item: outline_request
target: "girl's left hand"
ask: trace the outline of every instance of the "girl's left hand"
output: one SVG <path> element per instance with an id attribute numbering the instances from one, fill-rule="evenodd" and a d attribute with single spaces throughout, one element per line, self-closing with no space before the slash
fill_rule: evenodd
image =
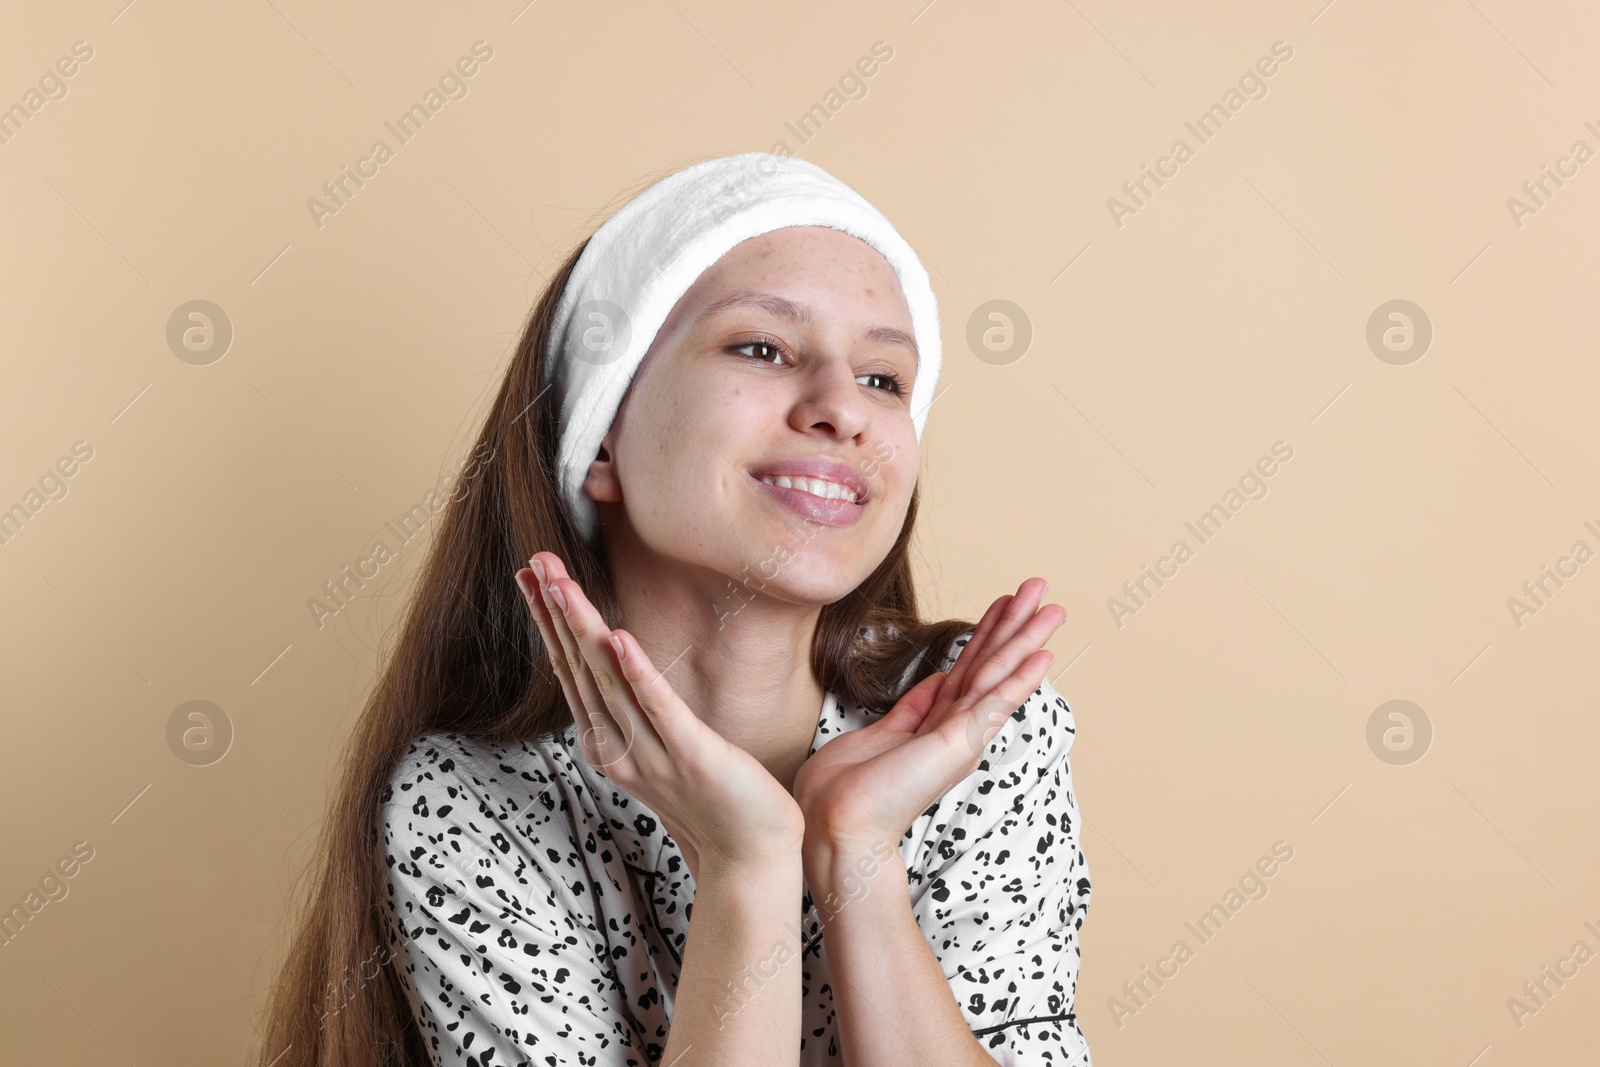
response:
<path id="1" fill-rule="evenodd" d="M 1065 610 L 1054 604 L 1038 607 L 1047 583 L 1037 577 L 1023 582 L 1016 595 L 1001 596 L 988 609 L 948 674 L 938 671 L 909 689 L 883 719 L 831 739 L 798 768 L 792 792 L 806 818 L 806 849 L 872 852 L 880 841 L 894 850 L 915 817 L 976 769 L 989 742 L 1040 683 L 1054 656 L 1042 646 L 1066 618 Z"/>

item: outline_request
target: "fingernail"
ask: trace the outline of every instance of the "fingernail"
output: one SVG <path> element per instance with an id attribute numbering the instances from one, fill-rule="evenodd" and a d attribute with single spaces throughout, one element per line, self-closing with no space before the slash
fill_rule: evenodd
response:
<path id="1" fill-rule="evenodd" d="M 557 604 L 561 611 L 565 614 L 568 609 L 566 598 L 560 588 L 552 585 L 549 589 L 550 594 Z"/>
<path id="2" fill-rule="evenodd" d="M 620 661 L 626 658 L 625 646 L 617 635 L 614 633 L 610 635 L 610 641 L 617 653 Z"/>
<path id="3" fill-rule="evenodd" d="M 536 559 L 530 559 L 529 566 L 534 572 L 541 587 L 544 585 L 546 576 L 544 562 Z"/>

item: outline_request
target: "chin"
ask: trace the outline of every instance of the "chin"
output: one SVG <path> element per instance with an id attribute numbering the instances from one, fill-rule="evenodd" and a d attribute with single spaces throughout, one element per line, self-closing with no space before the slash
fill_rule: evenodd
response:
<path id="1" fill-rule="evenodd" d="M 843 561 L 836 561 L 812 551 L 809 545 L 794 550 L 759 553 L 753 558 L 742 556 L 735 575 L 729 575 L 732 586 L 728 593 L 744 596 L 762 595 L 790 603 L 823 606 L 843 598 L 859 585 L 861 578 L 855 572 L 856 568 Z"/>

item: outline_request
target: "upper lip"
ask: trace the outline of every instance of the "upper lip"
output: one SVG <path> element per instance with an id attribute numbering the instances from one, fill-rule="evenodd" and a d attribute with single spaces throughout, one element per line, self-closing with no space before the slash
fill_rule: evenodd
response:
<path id="1" fill-rule="evenodd" d="M 865 503 L 870 497 L 870 489 L 867 483 L 850 464 L 823 456 L 809 456 L 780 460 L 753 470 L 751 475 L 759 479 L 765 476 L 781 476 L 815 478 L 846 485 L 854 494 L 858 503 Z"/>

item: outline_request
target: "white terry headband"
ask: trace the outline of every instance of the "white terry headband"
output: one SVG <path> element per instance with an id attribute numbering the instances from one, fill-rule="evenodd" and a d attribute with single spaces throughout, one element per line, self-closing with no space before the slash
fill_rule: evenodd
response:
<path id="1" fill-rule="evenodd" d="M 736 244 L 767 232 L 790 226 L 825 226 L 849 233 L 875 248 L 895 270 L 911 315 L 920 360 L 909 403 L 919 442 L 940 369 L 942 349 L 936 297 L 917 254 L 882 213 L 849 186 L 809 161 L 762 152 L 749 152 L 706 161 L 672 173 L 634 197 L 593 233 L 556 306 L 546 361 L 545 386 L 556 385 L 560 405 L 558 469 L 560 495 L 583 537 L 594 541 L 598 523 L 593 501 L 582 493 L 583 482 L 635 373 L 668 314 L 695 280 Z"/>

